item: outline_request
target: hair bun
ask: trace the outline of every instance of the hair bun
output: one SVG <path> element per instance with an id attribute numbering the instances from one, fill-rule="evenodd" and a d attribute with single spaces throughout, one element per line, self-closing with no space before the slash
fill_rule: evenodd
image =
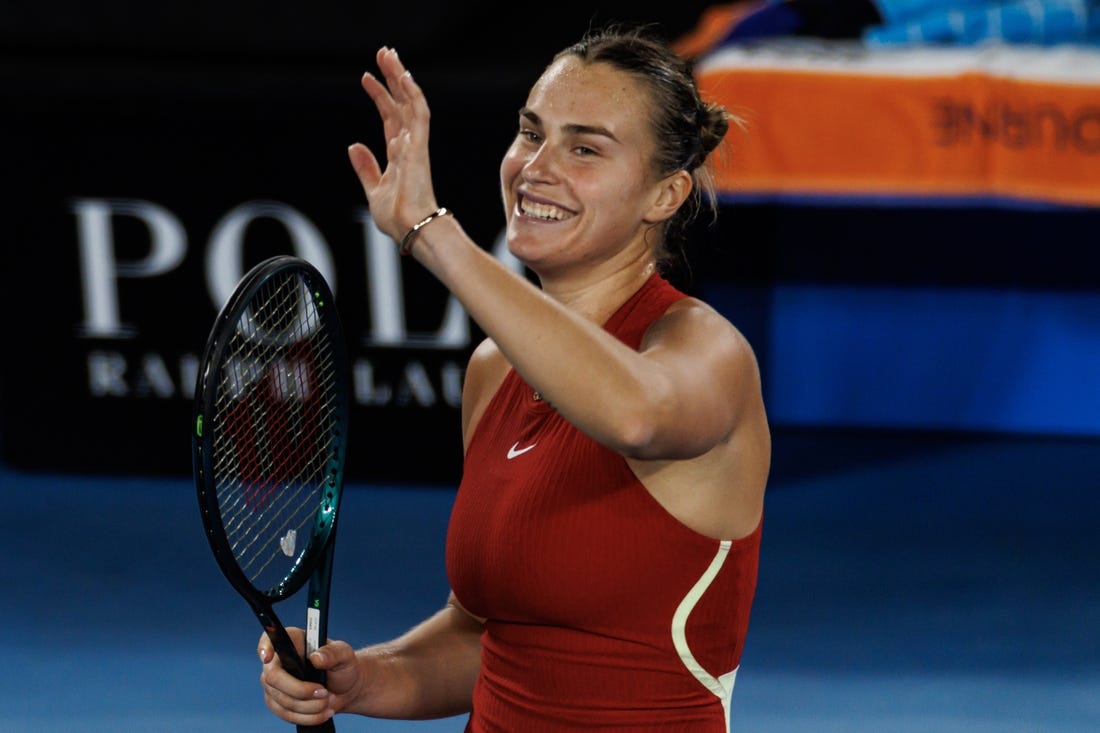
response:
<path id="1" fill-rule="evenodd" d="M 716 104 L 703 102 L 699 115 L 700 157 L 699 163 L 706 159 L 708 155 L 720 145 L 728 131 L 730 124 L 730 117 L 724 107 Z"/>

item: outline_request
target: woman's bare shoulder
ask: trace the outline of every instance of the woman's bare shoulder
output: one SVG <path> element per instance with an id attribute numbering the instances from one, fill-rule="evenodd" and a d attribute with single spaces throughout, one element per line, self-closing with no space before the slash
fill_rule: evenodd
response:
<path id="1" fill-rule="evenodd" d="M 462 430 L 464 445 L 467 445 L 475 427 L 480 419 L 493 395 L 502 383 L 510 368 L 510 364 L 492 339 L 486 338 L 475 347 L 468 360 L 465 374 L 462 401 Z"/>

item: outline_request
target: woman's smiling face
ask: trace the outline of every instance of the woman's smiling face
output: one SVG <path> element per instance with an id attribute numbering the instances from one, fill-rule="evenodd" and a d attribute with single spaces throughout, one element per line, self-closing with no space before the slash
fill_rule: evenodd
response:
<path id="1" fill-rule="evenodd" d="M 655 142 L 650 124 L 649 95 L 629 74 L 602 62 L 588 63 L 574 56 L 564 56 L 550 65 L 530 91 L 526 106 L 520 112 L 518 134 L 504 156 L 500 170 L 510 252 L 537 271 L 607 259 L 633 245 L 645 247 L 644 231 L 653 223 L 646 220 L 656 182 L 651 163 Z"/>

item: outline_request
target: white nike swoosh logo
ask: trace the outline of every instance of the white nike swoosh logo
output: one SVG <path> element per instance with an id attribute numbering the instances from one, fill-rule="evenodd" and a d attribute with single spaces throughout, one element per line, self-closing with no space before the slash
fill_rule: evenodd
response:
<path id="1" fill-rule="evenodd" d="M 523 448 L 517 450 L 518 444 L 518 440 L 509 450 L 507 454 L 507 459 L 510 460 L 527 452 L 534 448 L 537 444 L 537 442 Z"/>

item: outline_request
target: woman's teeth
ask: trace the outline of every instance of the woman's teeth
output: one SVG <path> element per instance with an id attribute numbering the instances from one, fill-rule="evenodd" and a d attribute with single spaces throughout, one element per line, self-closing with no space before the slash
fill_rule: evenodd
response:
<path id="1" fill-rule="evenodd" d="M 555 206 L 547 204 L 538 204 L 522 198 L 520 205 L 520 209 L 524 215 L 545 220 L 561 220 L 567 217 L 567 212 Z"/>

